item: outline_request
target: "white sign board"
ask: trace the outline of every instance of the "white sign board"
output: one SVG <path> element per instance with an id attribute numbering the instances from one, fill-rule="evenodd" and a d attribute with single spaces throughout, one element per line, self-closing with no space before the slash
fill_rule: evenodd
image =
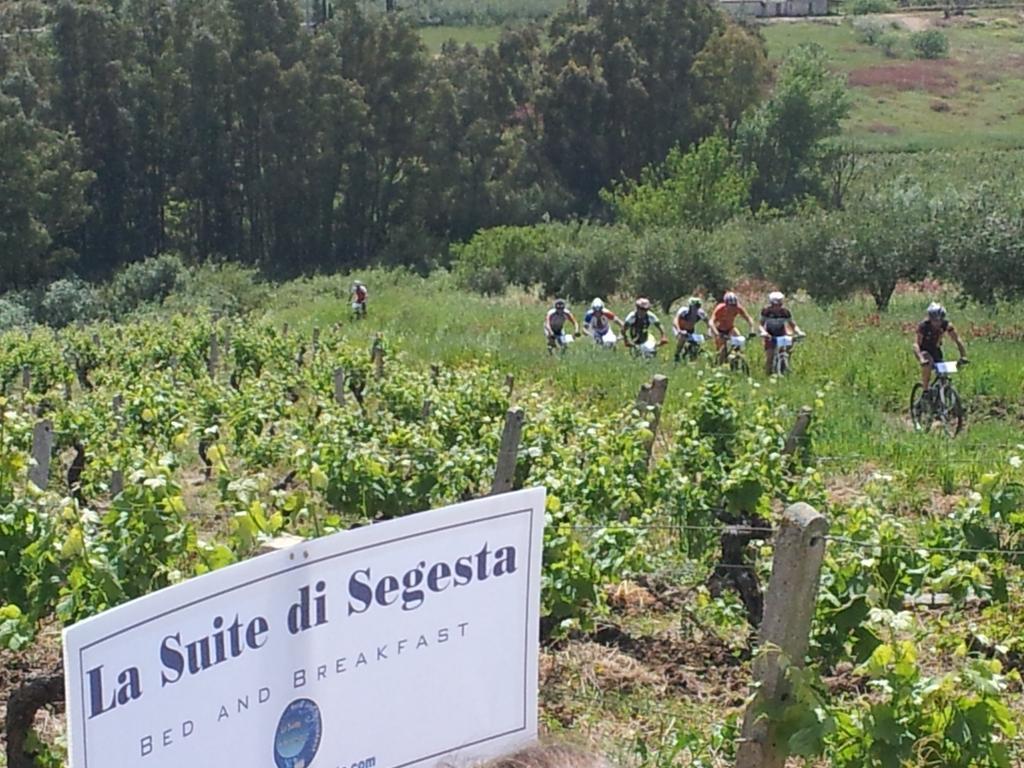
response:
<path id="1" fill-rule="evenodd" d="M 65 629 L 64 645 L 71 768 L 222 768 L 226 765 L 289 768 L 409 768 L 490 757 L 535 739 L 540 575 L 545 495 L 541 488 L 487 498 L 348 531 L 261 556 L 140 598 Z"/>

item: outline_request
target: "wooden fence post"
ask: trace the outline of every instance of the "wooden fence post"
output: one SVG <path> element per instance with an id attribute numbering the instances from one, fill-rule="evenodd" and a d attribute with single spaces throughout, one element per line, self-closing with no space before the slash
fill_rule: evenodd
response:
<path id="1" fill-rule="evenodd" d="M 33 430 L 32 447 L 32 454 L 35 464 L 29 470 L 29 478 L 38 488 L 46 490 L 48 484 L 49 472 L 53 441 L 52 422 L 47 418 L 36 423 Z"/>
<path id="2" fill-rule="evenodd" d="M 507 392 L 507 398 L 511 400 L 514 389 L 515 378 L 513 374 L 507 374 L 505 381 L 505 384 Z"/>
<path id="3" fill-rule="evenodd" d="M 375 338 L 371 352 L 371 358 L 374 364 L 376 378 L 381 379 L 384 374 L 384 358 L 383 341 L 382 337 L 379 333 Z"/>
<path id="4" fill-rule="evenodd" d="M 524 411 L 520 408 L 512 408 L 507 411 L 491 493 L 497 494 L 513 491 L 518 453 L 524 419 Z"/>
<path id="5" fill-rule="evenodd" d="M 654 409 L 650 424 L 651 437 L 646 444 L 648 464 L 652 454 L 655 439 L 660 423 L 662 407 L 667 392 L 668 378 L 659 374 L 653 377 L 651 382 L 641 386 L 636 403 L 639 408 L 644 409 L 650 407 Z"/>
<path id="6" fill-rule="evenodd" d="M 334 369 L 333 375 L 334 397 L 337 404 L 343 406 L 345 405 L 345 396 L 344 392 L 345 384 L 345 373 L 343 368 L 338 367 Z"/>
<path id="7" fill-rule="evenodd" d="M 124 490 L 124 473 L 122 468 L 119 467 L 112 470 L 110 479 L 109 488 L 111 499 L 117 496 Z M 113 397 L 111 405 L 114 418 L 114 423 L 113 428 L 118 437 L 120 434 L 122 423 L 121 411 L 123 403 L 123 398 L 121 394 L 117 394 Z"/>
<path id="8" fill-rule="evenodd" d="M 321 332 L 319 327 L 314 327 L 312 333 L 312 352 L 314 355 L 318 352 L 319 346 L 320 336 Z"/>
<path id="9" fill-rule="evenodd" d="M 805 406 L 800 409 L 793 427 L 787 437 L 784 445 L 783 452 L 784 455 L 793 455 L 806 438 L 806 433 L 812 418 L 813 411 L 809 406 Z"/>
<path id="10" fill-rule="evenodd" d="M 210 338 L 210 343 L 208 359 L 208 372 L 211 378 L 215 378 L 219 362 L 219 352 L 218 339 L 216 333 L 213 333 Z"/>
<path id="11" fill-rule="evenodd" d="M 779 742 L 774 724 L 764 714 L 767 709 L 784 706 L 788 693 L 787 666 L 803 666 L 809 643 L 810 628 L 815 609 L 828 525 L 826 518 L 808 504 L 798 503 L 786 509 L 774 540 L 774 554 L 772 572 L 765 603 L 764 617 L 760 633 L 761 649 L 754 661 L 753 672 L 758 688 L 746 711 L 736 763 L 737 768 L 784 768 L 788 752 L 787 744 Z"/>
<path id="12" fill-rule="evenodd" d="M 31 373 L 31 368 L 27 365 L 23 365 L 21 369 L 21 381 L 23 392 L 23 396 L 27 396 L 30 391 L 32 378 Z"/>
<path id="13" fill-rule="evenodd" d="M 421 411 L 421 420 L 426 421 L 430 417 L 432 410 L 432 401 L 429 399 L 425 399 L 423 403 Z"/>
<path id="14" fill-rule="evenodd" d="M 439 380 L 440 372 L 440 366 L 436 364 L 432 364 L 429 366 L 431 383 L 436 386 Z"/>

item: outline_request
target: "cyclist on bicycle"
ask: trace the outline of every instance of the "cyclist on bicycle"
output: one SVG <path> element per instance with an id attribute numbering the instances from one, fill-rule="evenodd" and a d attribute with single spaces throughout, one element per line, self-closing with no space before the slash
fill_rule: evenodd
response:
<path id="1" fill-rule="evenodd" d="M 723 299 L 713 310 L 709 323 L 709 327 L 715 341 L 719 362 L 724 364 L 728 356 L 728 350 L 727 341 L 733 336 L 741 336 L 736 332 L 735 321 L 737 317 L 742 316 L 748 324 L 750 336 L 755 334 L 755 323 L 747 311 L 739 302 L 738 296 L 733 291 L 729 291 L 724 294 Z"/>
<path id="2" fill-rule="evenodd" d="M 947 333 L 957 346 L 962 363 L 966 361 L 966 350 L 954 327 L 946 317 L 945 307 L 933 301 L 927 308 L 927 318 L 917 325 L 914 352 L 921 365 L 921 380 L 924 393 L 928 394 L 933 364 L 943 361 L 942 344 L 943 338 Z"/>
<path id="3" fill-rule="evenodd" d="M 769 294 L 769 303 L 761 310 L 760 319 L 760 330 L 764 340 L 766 363 L 765 369 L 767 375 L 772 374 L 775 351 L 778 338 L 786 335 L 801 336 L 805 335 L 796 324 L 790 310 L 784 306 L 785 295 L 778 291 L 774 291 Z"/>
<path id="4" fill-rule="evenodd" d="M 628 314 L 623 325 L 625 347 L 639 346 L 647 341 L 649 334 L 649 330 L 652 325 L 656 327 L 660 334 L 660 344 L 665 343 L 666 339 L 665 333 L 658 318 L 650 309 L 651 304 L 648 299 L 642 297 L 636 299 L 635 310 Z"/>
<path id="5" fill-rule="evenodd" d="M 368 292 L 364 284 L 360 280 L 355 280 L 350 291 L 350 299 L 356 314 L 365 315 L 367 307 Z"/>
<path id="6" fill-rule="evenodd" d="M 599 342 L 610 329 L 612 322 L 616 323 L 621 330 L 623 326 L 623 321 L 611 311 L 606 309 L 603 301 L 599 298 L 594 298 L 590 308 L 584 317 L 583 331 L 590 335 L 594 340 Z"/>
<path id="7" fill-rule="evenodd" d="M 558 338 L 562 335 L 567 320 L 573 324 L 575 336 L 580 334 L 580 326 L 573 314 L 567 309 L 566 301 L 561 298 L 557 298 L 552 309 L 547 312 L 544 325 L 545 334 L 549 351 L 555 350 Z"/>
<path id="8" fill-rule="evenodd" d="M 703 311 L 701 299 L 697 297 L 691 297 L 686 306 L 680 308 L 676 314 L 673 323 L 673 332 L 677 339 L 677 345 L 674 357 L 675 362 L 679 362 L 685 345 L 691 333 L 695 332 L 698 322 L 708 322 L 707 314 Z"/>

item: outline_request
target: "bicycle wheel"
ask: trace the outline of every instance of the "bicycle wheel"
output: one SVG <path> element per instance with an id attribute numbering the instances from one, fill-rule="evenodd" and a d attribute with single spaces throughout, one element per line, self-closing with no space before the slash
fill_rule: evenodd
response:
<path id="1" fill-rule="evenodd" d="M 782 376 L 788 371 L 788 362 L 786 354 L 779 349 L 776 349 L 773 357 L 772 366 L 772 374 Z"/>
<path id="2" fill-rule="evenodd" d="M 958 393 L 952 385 L 947 385 L 939 389 L 939 418 L 948 437 L 954 437 L 961 431 L 963 424 L 963 411 Z"/>
<path id="3" fill-rule="evenodd" d="M 730 363 L 730 369 L 735 372 L 740 372 L 745 376 L 749 376 L 749 367 L 745 358 L 738 354 L 732 356 Z"/>
<path id="4" fill-rule="evenodd" d="M 930 425 L 930 413 L 928 413 L 928 408 L 923 398 L 923 385 L 919 382 L 914 384 L 911 392 L 909 414 L 914 427 L 917 431 L 925 431 Z"/>

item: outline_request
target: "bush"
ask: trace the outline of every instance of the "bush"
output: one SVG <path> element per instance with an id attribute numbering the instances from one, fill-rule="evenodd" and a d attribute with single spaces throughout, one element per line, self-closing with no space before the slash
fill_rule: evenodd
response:
<path id="1" fill-rule="evenodd" d="M 893 58 L 898 58 L 903 51 L 904 43 L 904 38 L 895 32 L 890 31 L 884 34 L 878 41 L 877 45 L 883 52 L 886 57 Z"/>
<path id="2" fill-rule="evenodd" d="M 916 55 L 921 58 L 930 59 L 946 58 L 950 49 L 948 39 L 942 31 L 932 29 L 913 33 L 910 37 L 910 44 Z"/>
<path id="3" fill-rule="evenodd" d="M 162 254 L 152 258 L 129 265 L 116 274 L 110 286 L 111 309 L 115 315 L 123 315 L 146 303 L 153 302 L 161 302 L 170 295 L 185 275 L 185 268 L 180 258 L 172 254 Z"/>
<path id="4" fill-rule="evenodd" d="M 483 293 L 496 293 L 511 282 L 526 288 L 540 281 L 539 270 L 543 255 L 549 251 L 555 240 L 553 233 L 557 226 L 513 227 L 508 225 L 479 231 L 468 242 L 452 246 L 453 265 L 457 281 L 462 287 Z"/>
<path id="5" fill-rule="evenodd" d="M 97 319 L 101 313 L 101 304 L 96 289 L 76 277 L 56 281 L 47 287 L 38 309 L 37 320 L 52 327 L 60 328 L 75 322 L 87 323 Z"/>
<path id="6" fill-rule="evenodd" d="M 613 208 L 616 220 L 626 224 L 636 232 L 651 227 L 682 226 L 690 228 L 712 229 L 740 213 L 748 203 L 752 179 L 750 169 L 743 167 L 738 155 L 725 139 L 713 135 L 686 153 L 677 147 L 670 151 L 664 162 L 657 166 L 644 169 L 639 182 L 627 181 L 601 193 L 602 199 Z"/>
<path id="7" fill-rule="evenodd" d="M 891 12 L 895 10 L 895 4 L 890 0 L 851 0 L 843 4 L 843 9 L 847 14 L 859 15 Z"/>
<path id="8" fill-rule="evenodd" d="M 260 279 L 257 270 L 233 263 L 208 264 L 185 273 L 187 278 L 179 281 L 175 291 L 164 300 L 164 306 L 179 311 L 194 311 L 198 309 L 206 309 L 216 316 L 237 316 L 246 314 L 264 307 L 270 295 L 269 289 Z"/>
<path id="9" fill-rule="evenodd" d="M 892 33 L 890 25 L 880 19 L 864 18 L 854 20 L 852 25 L 855 37 L 860 42 L 869 45 L 877 45 L 884 36 Z"/>
<path id="10" fill-rule="evenodd" d="M 0 299 L 0 332 L 6 331 L 15 328 L 28 326 L 32 324 L 32 316 L 30 310 L 21 303 L 14 299 L 5 296 Z"/>
<path id="11" fill-rule="evenodd" d="M 625 264 L 624 254 L 634 236 L 625 228 L 580 223 L 546 224 L 529 227 L 498 227 L 478 232 L 468 243 L 453 247 L 454 269 L 458 283 L 464 288 L 486 294 L 500 293 L 511 283 L 527 289 L 538 286 L 545 295 L 561 295 L 584 300 L 595 295 L 609 295 L 619 288 Z"/>
<path id="12" fill-rule="evenodd" d="M 719 295 L 725 287 L 728 278 L 720 257 L 718 243 L 714 234 L 701 231 L 663 228 L 646 232 L 636 238 L 628 255 L 629 270 L 626 276 L 626 286 L 633 295 L 647 297 L 660 306 L 667 313 L 674 302 L 681 297 L 703 293 Z"/>

